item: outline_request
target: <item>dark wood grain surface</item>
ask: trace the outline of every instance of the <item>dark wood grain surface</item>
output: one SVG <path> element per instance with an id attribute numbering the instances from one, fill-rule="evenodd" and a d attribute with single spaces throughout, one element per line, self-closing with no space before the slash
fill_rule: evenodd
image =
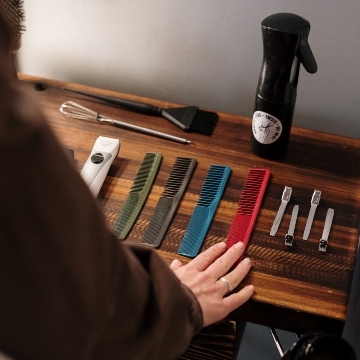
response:
<path id="1" fill-rule="evenodd" d="M 226 240 L 249 168 L 270 168 L 271 176 L 246 253 L 252 259 L 253 268 L 241 285 L 252 284 L 256 287 L 252 300 L 232 313 L 233 317 L 286 330 L 302 333 L 319 330 L 340 334 L 345 322 L 358 240 L 359 208 L 360 204 L 360 140 L 302 129 L 293 127 L 288 153 L 284 159 L 272 161 L 262 159 L 251 153 L 249 146 L 251 119 L 219 112 L 219 121 L 212 136 L 184 132 L 162 118 L 136 114 L 107 104 L 62 90 L 62 86 L 146 102 L 163 107 L 174 107 L 174 104 L 67 83 L 37 78 L 19 74 L 20 81 L 37 99 L 59 140 L 65 147 L 73 149 L 77 168 L 81 170 L 98 136 L 107 136 L 121 139 L 120 151 L 109 172 L 98 198 L 110 227 L 112 227 L 129 191 L 140 164 L 146 152 L 160 152 L 163 156 L 160 169 L 149 196 L 126 242 L 140 243 L 176 157 L 180 156 L 195 157 L 198 163 L 192 178 L 158 253 L 169 263 L 176 257 L 185 262 L 190 260 L 176 254 L 197 200 L 206 174 L 211 164 L 228 165 L 233 170 L 203 245 L 201 251 L 218 242 Z M 195 143 L 188 145 L 180 144 L 94 122 L 68 119 L 59 112 L 60 105 L 67 100 L 73 100 L 106 116 L 187 138 Z M 285 185 L 293 188 L 292 195 L 276 237 L 269 236 L 269 232 L 280 204 Z M 316 213 L 308 241 L 301 240 L 309 210 L 314 189 L 322 190 L 321 200 Z M 335 212 L 326 254 L 318 252 L 318 244 L 322 234 L 326 213 L 330 206 Z M 295 242 L 292 248 L 283 245 L 288 228 L 292 209 L 295 204 L 299 205 L 299 215 L 295 230 Z"/>
<path id="2" fill-rule="evenodd" d="M 237 330 L 235 321 L 228 319 L 223 320 L 203 328 L 199 333 L 195 335 L 185 353 L 184 353 L 176 360 L 234 360 L 236 355 L 235 353 L 237 337 L 236 338 Z"/>

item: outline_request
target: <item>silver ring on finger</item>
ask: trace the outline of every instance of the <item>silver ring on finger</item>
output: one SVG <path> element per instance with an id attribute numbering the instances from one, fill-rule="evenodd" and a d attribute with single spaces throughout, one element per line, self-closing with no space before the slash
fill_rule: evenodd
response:
<path id="1" fill-rule="evenodd" d="M 226 278 L 222 277 L 221 276 L 220 280 L 226 283 L 226 284 L 228 288 L 227 294 L 231 292 L 232 290 L 232 286 L 231 284 Z"/>

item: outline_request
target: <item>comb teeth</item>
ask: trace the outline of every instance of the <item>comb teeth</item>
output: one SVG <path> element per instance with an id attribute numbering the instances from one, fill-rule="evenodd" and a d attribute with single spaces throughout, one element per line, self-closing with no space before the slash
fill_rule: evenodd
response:
<path id="1" fill-rule="evenodd" d="M 205 179 L 204 184 L 200 193 L 200 197 L 194 210 L 182 241 L 178 250 L 178 254 L 190 257 L 195 257 L 198 253 L 208 230 L 226 185 L 228 179 L 231 172 L 231 168 L 227 166 L 217 165 L 211 165 L 207 175 Z"/>
<path id="2" fill-rule="evenodd" d="M 137 173 L 128 195 L 115 223 L 113 230 L 117 237 L 121 239 L 125 239 L 130 231 L 138 216 L 144 204 L 153 184 L 161 162 L 162 156 L 160 153 L 149 153 L 151 152 L 145 154 L 145 155 Z"/>
<path id="3" fill-rule="evenodd" d="M 237 213 L 243 215 L 251 215 L 255 208 L 258 201 L 260 191 L 264 181 L 264 177 L 267 169 L 250 169 L 239 200 L 238 208 Z"/>
<path id="4" fill-rule="evenodd" d="M 231 170 L 229 167 L 220 165 L 211 165 L 205 179 L 204 184 L 201 190 L 199 199 L 196 206 L 201 206 L 208 207 L 212 204 L 217 197 L 221 188 L 222 182 L 226 177 L 226 181 L 229 175 Z"/>
<path id="5" fill-rule="evenodd" d="M 189 158 L 177 157 L 165 186 L 164 190 L 157 204 L 153 215 L 143 237 L 142 244 L 150 245 L 155 247 L 159 247 L 163 239 L 173 217 L 193 172 L 196 166 L 197 161 L 193 158 Z"/>
<path id="6" fill-rule="evenodd" d="M 248 175 L 243 188 L 238 205 L 238 208 L 233 220 L 226 242 L 227 248 L 228 248 L 238 242 L 243 242 L 246 248 L 263 198 L 270 175 L 270 170 L 266 169 L 258 169 L 249 169 Z"/>
<path id="7" fill-rule="evenodd" d="M 130 189 L 130 192 L 138 192 L 142 191 L 148 180 L 150 172 L 151 172 L 154 165 L 154 161 L 159 157 L 160 157 L 160 161 L 162 157 L 160 153 L 151 153 L 149 152 L 145 154 L 145 155 L 137 173 L 133 183 Z"/>
<path id="8" fill-rule="evenodd" d="M 189 158 L 177 157 L 164 188 L 162 196 L 169 197 L 174 197 L 179 191 L 182 185 L 184 179 L 191 168 L 192 163 L 194 159 L 193 158 Z"/>

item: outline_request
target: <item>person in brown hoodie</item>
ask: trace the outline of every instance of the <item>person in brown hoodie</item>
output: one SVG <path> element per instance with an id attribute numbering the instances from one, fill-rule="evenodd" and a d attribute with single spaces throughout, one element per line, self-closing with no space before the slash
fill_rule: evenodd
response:
<path id="1" fill-rule="evenodd" d="M 252 266 L 249 259 L 243 259 L 235 269 L 229 270 L 244 252 L 241 242 L 226 251 L 224 243 L 216 244 L 185 266 L 176 259 L 169 268 L 155 251 L 147 247 L 121 244 L 108 227 L 100 208 L 49 127 L 35 100 L 21 89 L 19 82 L 14 78 L 9 46 L 10 38 L 7 24 L 0 13 L 0 242 L 0 350 L 16 359 L 59 360 L 84 359 L 173 359 L 186 350 L 191 339 L 202 327 L 218 321 L 250 298 L 254 290 L 251 285 L 233 293 L 231 287 L 236 288 Z"/>

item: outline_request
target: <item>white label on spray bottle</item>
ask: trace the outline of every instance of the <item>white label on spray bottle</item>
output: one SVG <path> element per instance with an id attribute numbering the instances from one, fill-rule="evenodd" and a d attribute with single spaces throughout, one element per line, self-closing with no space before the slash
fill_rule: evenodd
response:
<path id="1" fill-rule="evenodd" d="M 263 144 L 270 144 L 276 141 L 280 136 L 282 132 L 282 124 L 279 119 L 265 112 L 260 111 L 256 111 L 253 116 L 252 125 L 252 129 L 255 139 L 259 142 Z"/>

